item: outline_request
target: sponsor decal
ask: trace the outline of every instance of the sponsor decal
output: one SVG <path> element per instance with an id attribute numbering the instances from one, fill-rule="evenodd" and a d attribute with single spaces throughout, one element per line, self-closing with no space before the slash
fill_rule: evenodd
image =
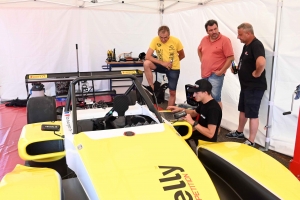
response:
<path id="1" fill-rule="evenodd" d="M 121 71 L 121 74 L 125 75 L 126 74 L 137 74 L 136 70 L 128 70 L 126 71 Z"/>
<path id="2" fill-rule="evenodd" d="M 200 195 L 200 194 L 197 189 L 188 173 L 185 172 L 183 168 L 174 166 L 159 166 L 158 165 L 159 169 L 165 170 L 161 173 L 164 177 L 159 179 L 160 183 L 165 183 L 163 187 L 164 192 L 165 191 L 171 191 L 175 192 L 174 195 L 174 200 L 201 200 Z M 188 187 L 191 191 L 187 191 Z"/>
<path id="3" fill-rule="evenodd" d="M 47 78 L 47 74 L 40 74 L 36 75 L 29 75 L 29 79 L 42 79 Z"/>
<path id="4" fill-rule="evenodd" d="M 65 112 L 66 120 L 67 127 L 70 132 L 72 132 L 72 127 L 70 121 L 70 113 L 69 112 Z"/>
<path id="5" fill-rule="evenodd" d="M 201 200 L 199 192 L 198 193 L 197 189 L 194 184 L 192 180 L 188 174 L 183 174 L 184 178 L 186 181 L 192 192 L 194 197 L 195 197 L 196 200 Z"/>
<path id="6" fill-rule="evenodd" d="M 175 51 L 175 47 L 172 45 L 169 46 L 169 51 Z"/>
<path id="7" fill-rule="evenodd" d="M 158 49 L 156 50 L 157 56 L 158 61 L 159 60 L 163 60 L 163 49 Z"/>

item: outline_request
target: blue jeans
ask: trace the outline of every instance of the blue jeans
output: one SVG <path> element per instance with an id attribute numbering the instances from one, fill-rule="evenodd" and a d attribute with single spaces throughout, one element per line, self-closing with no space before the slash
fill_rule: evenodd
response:
<path id="1" fill-rule="evenodd" d="M 156 67 L 157 68 L 153 71 L 155 71 L 159 73 L 165 73 L 168 79 L 168 88 L 171 90 L 176 90 L 179 77 L 180 73 L 180 70 L 169 70 L 161 65 L 154 63 Z"/>
<path id="2" fill-rule="evenodd" d="M 208 77 L 206 78 L 202 78 L 208 80 L 212 85 L 212 93 L 211 93 L 213 98 L 218 102 L 221 102 L 221 94 L 224 78 L 225 75 L 224 74 L 220 76 L 218 76 L 213 73 Z"/>

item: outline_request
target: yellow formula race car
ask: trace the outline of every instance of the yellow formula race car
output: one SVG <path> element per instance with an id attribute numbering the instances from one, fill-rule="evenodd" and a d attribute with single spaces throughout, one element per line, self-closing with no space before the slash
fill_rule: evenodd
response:
<path id="1" fill-rule="evenodd" d="M 13 171 L 5 175 L 0 183 L 0 199 L 47 199 L 51 200 L 62 199 L 82 200 L 86 199 L 123 200 L 172 200 L 259 199 L 300 199 L 300 185 L 298 181 L 286 168 L 269 156 L 253 148 L 243 144 L 230 142 L 216 143 L 210 143 L 200 142 L 196 154 L 189 146 L 185 140 L 189 138 L 192 132 L 192 127 L 185 122 L 171 122 L 162 117 L 155 107 L 135 75 L 127 73 L 111 73 L 107 75 L 104 71 L 103 75 L 80 77 L 75 79 L 71 82 L 68 97 L 63 112 L 61 121 L 55 121 L 50 117 L 56 115 L 53 109 L 54 99 L 50 97 L 35 97 L 30 99 L 36 107 L 31 114 L 28 106 L 28 118 L 31 123 L 24 126 L 18 144 L 19 156 L 26 161 L 26 166 L 17 165 Z M 124 95 L 115 96 L 112 107 L 99 107 L 91 105 L 83 109 L 77 107 L 77 99 L 75 87 L 78 82 L 89 80 L 119 79 L 130 78 L 133 83 Z M 183 137 L 176 131 L 175 126 L 187 126 L 190 131 Z M 139 94 L 140 101 L 132 102 L 129 93 L 133 89 Z"/>

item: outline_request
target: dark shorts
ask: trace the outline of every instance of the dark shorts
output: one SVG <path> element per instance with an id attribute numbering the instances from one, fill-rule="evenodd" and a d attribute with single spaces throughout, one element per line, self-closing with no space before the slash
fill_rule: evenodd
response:
<path id="1" fill-rule="evenodd" d="M 159 64 L 154 63 L 156 67 L 155 72 L 162 73 L 166 74 L 166 75 L 168 79 L 168 86 L 170 90 L 176 90 L 179 77 L 180 73 L 180 70 L 169 70 L 161 65 Z"/>
<path id="2" fill-rule="evenodd" d="M 258 118 L 258 115 L 261 102 L 264 92 L 264 90 L 241 90 L 240 95 L 238 107 L 238 110 L 245 113 L 245 117 L 248 118 Z"/>

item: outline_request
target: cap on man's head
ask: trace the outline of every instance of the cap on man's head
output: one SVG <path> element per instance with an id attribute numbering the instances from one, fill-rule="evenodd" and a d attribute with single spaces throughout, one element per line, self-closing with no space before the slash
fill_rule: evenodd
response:
<path id="1" fill-rule="evenodd" d="M 211 94 L 212 86 L 210 82 L 208 80 L 204 79 L 199 79 L 201 80 L 197 80 L 193 86 L 188 89 L 188 92 L 208 92 L 206 93 Z"/>

